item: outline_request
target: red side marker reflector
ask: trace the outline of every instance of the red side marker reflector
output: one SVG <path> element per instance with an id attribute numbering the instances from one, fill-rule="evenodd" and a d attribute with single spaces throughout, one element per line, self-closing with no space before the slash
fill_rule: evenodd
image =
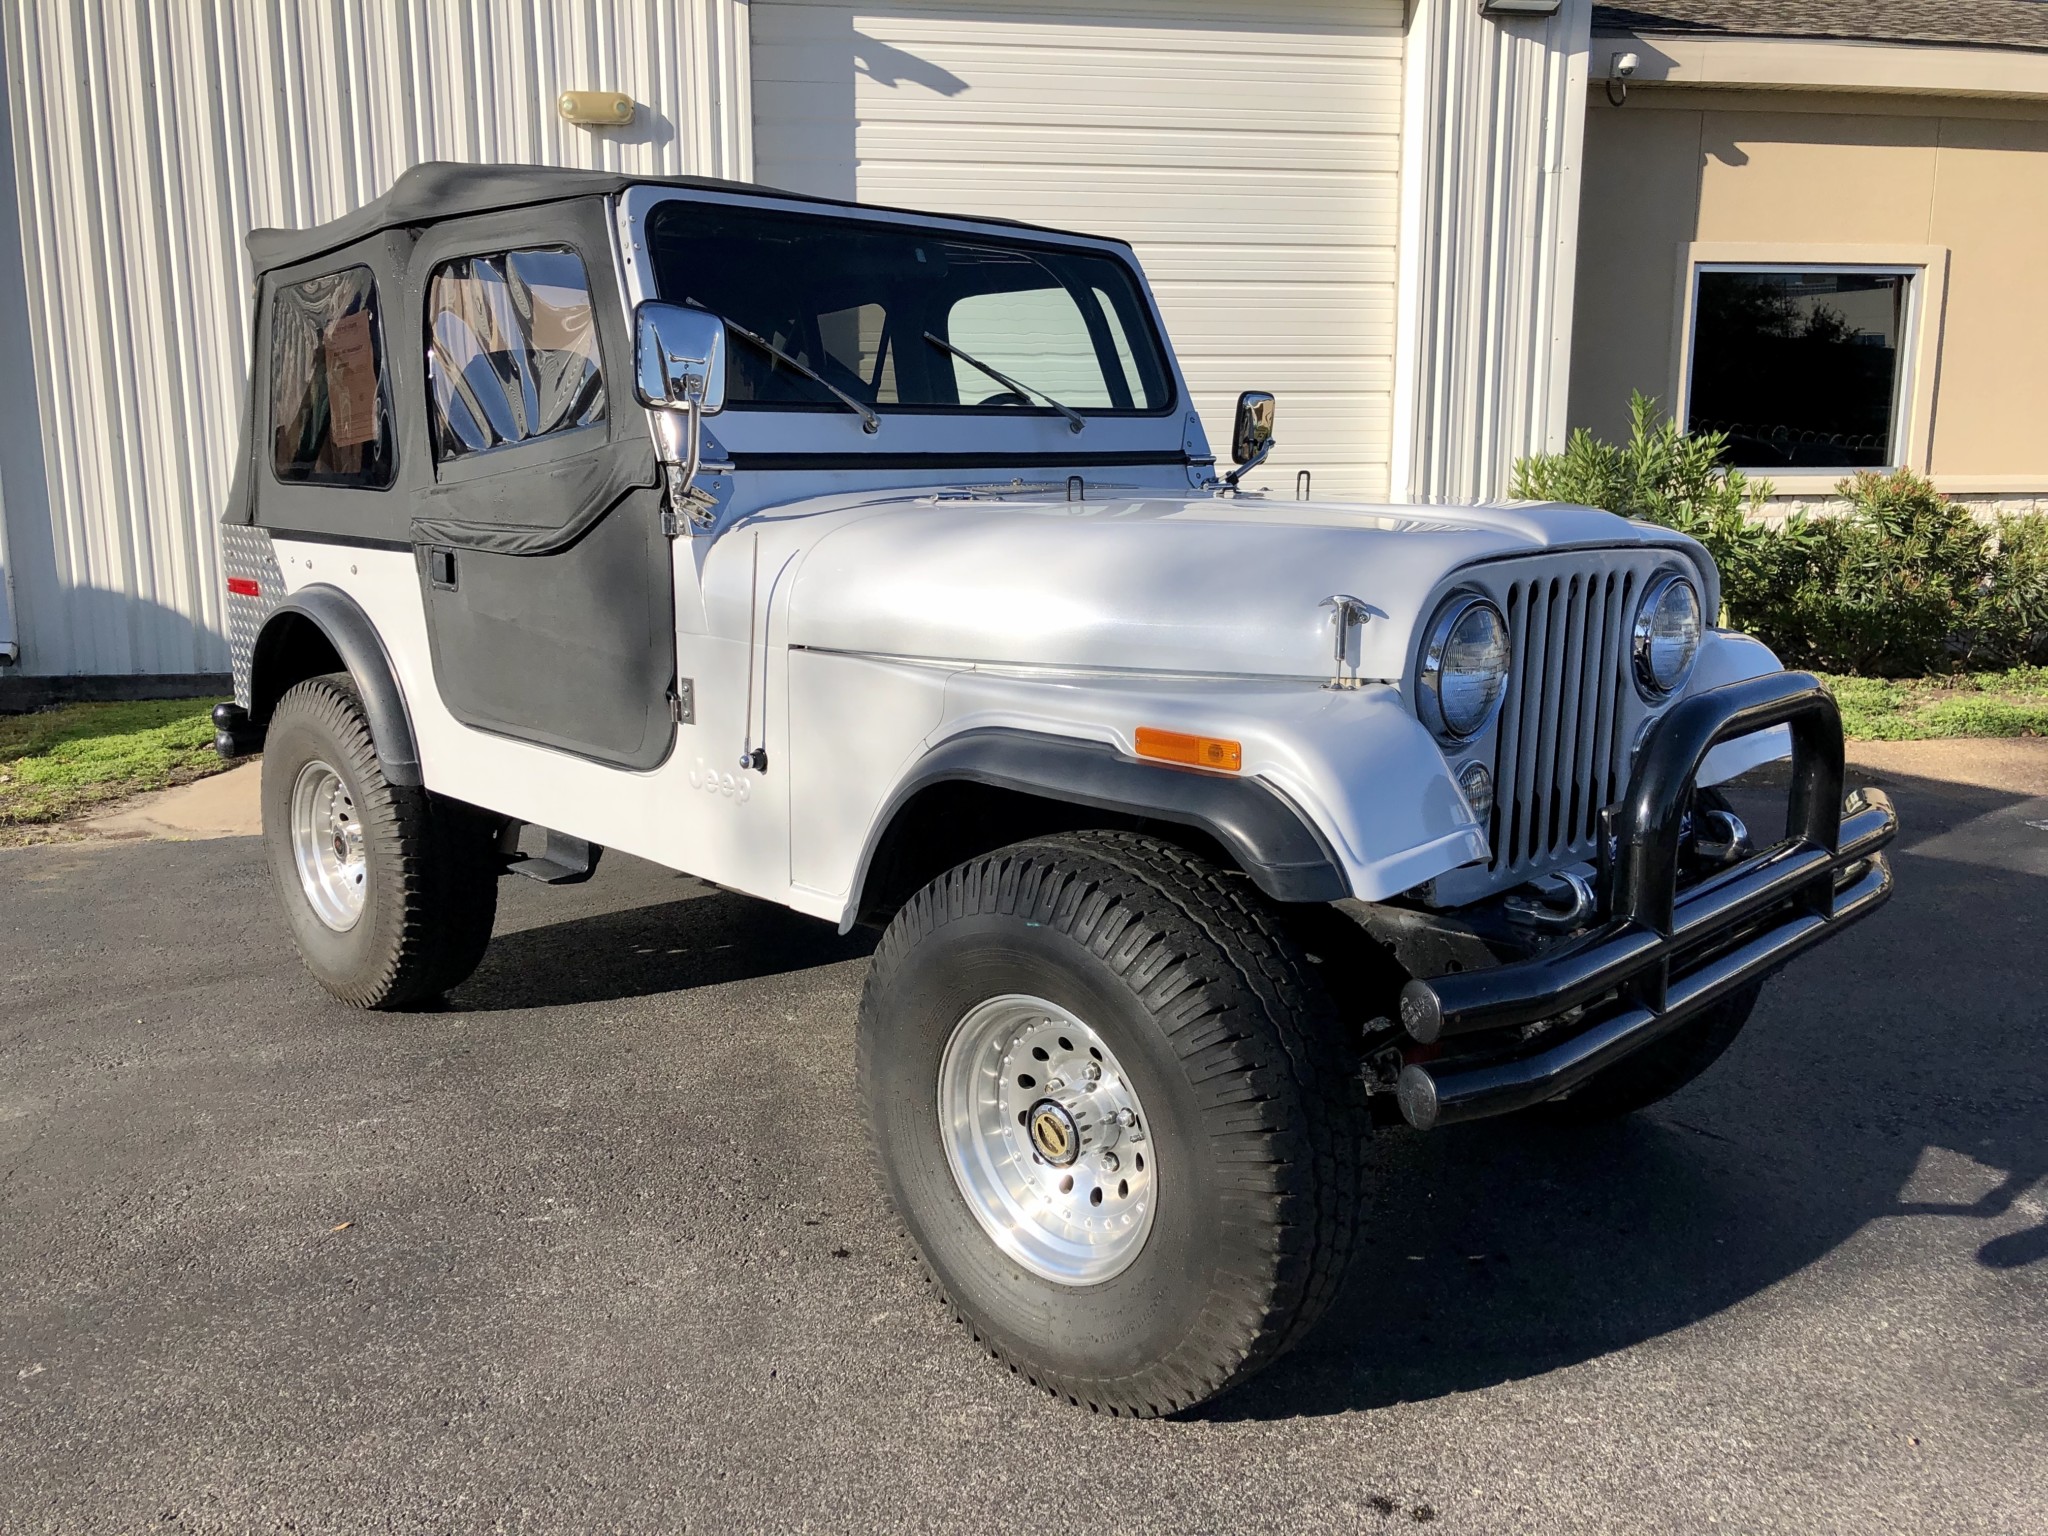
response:
<path id="1" fill-rule="evenodd" d="M 229 594 L 251 597 L 260 596 L 260 584 L 256 579 L 237 577 L 229 577 L 226 583 Z"/>
<path id="2" fill-rule="evenodd" d="M 1156 760 L 1222 771 L 1240 771 L 1242 766 L 1242 745 L 1234 740 L 1184 734 L 1147 727 L 1138 727 L 1135 738 L 1137 755 Z"/>

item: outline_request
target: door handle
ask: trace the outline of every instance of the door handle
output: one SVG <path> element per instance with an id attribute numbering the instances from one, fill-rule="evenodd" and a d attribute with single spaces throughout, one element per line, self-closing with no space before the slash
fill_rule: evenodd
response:
<path id="1" fill-rule="evenodd" d="M 436 589 L 452 591 L 457 589 L 455 551 L 451 549 L 430 548 L 427 552 L 427 563 L 430 586 Z"/>

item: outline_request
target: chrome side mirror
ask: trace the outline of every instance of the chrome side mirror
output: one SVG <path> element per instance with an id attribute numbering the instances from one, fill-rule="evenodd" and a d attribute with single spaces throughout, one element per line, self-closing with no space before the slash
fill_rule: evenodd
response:
<path id="1" fill-rule="evenodd" d="M 1233 488 L 1242 476 L 1262 463 L 1273 450 L 1276 403 L 1273 394 L 1260 391 L 1248 391 L 1239 395 L 1232 437 L 1232 457 L 1238 467 L 1224 479 Z"/>
<path id="2" fill-rule="evenodd" d="M 726 392 L 725 324 L 719 317 L 698 308 L 647 300 L 635 308 L 635 354 L 636 392 L 642 403 L 658 411 L 655 424 L 667 494 L 664 527 L 673 534 L 685 516 L 694 528 L 709 529 L 715 518 L 716 500 L 695 485 L 701 454 L 701 418 L 723 410 Z M 683 411 L 680 423 L 673 413 Z"/>
<path id="3" fill-rule="evenodd" d="M 724 408 L 726 389 L 725 327 L 722 320 L 706 311 L 682 305 L 650 300 L 636 306 L 636 386 L 641 403 L 657 409 L 688 409 L 702 415 L 715 415 Z"/>

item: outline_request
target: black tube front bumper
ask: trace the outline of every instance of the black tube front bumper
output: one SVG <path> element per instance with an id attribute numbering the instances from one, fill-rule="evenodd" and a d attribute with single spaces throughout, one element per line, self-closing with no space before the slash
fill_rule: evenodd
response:
<path id="1" fill-rule="evenodd" d="M 1493 1032 L 1503 1045 L 1404 1066 L 1396 1090 L 1403 1117 L 1418 1129 L 1511 1112 L 1558 1096 L 1881 906 L 1891 892 L 1892 876 L 1881 851 L 1897 833 L 1896 815 L 1883 793 L 1865 789 L 1843 802 L 1843 741 L 1837 706 L 1814 677 L 1803 673 L 1779 673 L 1707 690 L 1679 703 L 1657 723 L 1642 748 L 1624 801 L 1607 813 L 1606 919 L 1589 932 L 1525 960 L 1408 983 L 1401 996 L 1401 1023 L 1418 1043 Z M 1680 892 L 1677 887 L 1683 831 L 1695 778 L 1709 750 L 1723 741 L 1781 724 L 1790 726 L 1795 751 L 1785 840 Z"/>

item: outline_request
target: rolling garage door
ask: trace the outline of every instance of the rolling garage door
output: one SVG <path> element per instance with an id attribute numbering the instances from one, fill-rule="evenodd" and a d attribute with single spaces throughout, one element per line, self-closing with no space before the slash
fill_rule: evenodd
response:
<path id="1" fill-rule="evenodd" d="M 1402 42 L 1401 0 L 1272 0 L 1268 3 L 1120 0 L 1008 7 L 965 0 L 902 0 L 874 5 L 755 0 L 751 7 L 756 177 L 772 186 L 899 206 L 1001 216 L 1130 239 L 1148 269 L 1214 449 L 1225 456 L 1236 392 L 1261 387 L 1279 396 L 1279 449 L 1253 483 L 1291 490 L 1297 469 L 1311 469 L 1317 496 L 1385 497 L 1388 478 Z"/>

